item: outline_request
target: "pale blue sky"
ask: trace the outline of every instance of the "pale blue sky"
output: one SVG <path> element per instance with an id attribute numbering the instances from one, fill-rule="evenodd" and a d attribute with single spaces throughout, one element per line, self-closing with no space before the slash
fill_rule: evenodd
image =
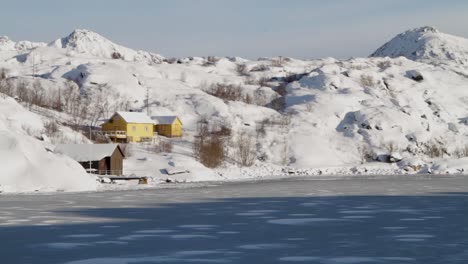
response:
<path id="1" fill-rule="evenodd" d="M 366 56 L 395 35 L 407 29 L 428 25 L 433 25 L 443 32 L 468 37 L 468 1 L 464 0 L 308 0 L 180 0 L 154 1 L 91 0 L 69 1 L 60 0 L 16 1 L 1 0 L 0 35 L 6 35 L 15 40 L 50 41 L 69 34 L 74 28 L 84 28 L 93 30 L 119 44 L 135 49 L 141 49 L 156 52 L 168 57 L 219 55 L 220 56 L 240 56 L 250 58 L 281 55 L 302 58 L 316 58 L 330 56 L 340 58 Z"/>

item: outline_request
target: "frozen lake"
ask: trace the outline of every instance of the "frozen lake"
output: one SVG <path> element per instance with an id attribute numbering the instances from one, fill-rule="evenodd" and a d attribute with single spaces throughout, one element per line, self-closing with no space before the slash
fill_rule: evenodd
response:
<path id="1" fill-rule="evenodd" d="M 387 178 L 373 179 L 312 180 L 296 179 L 268 181 L 253 183 L 226 183 L 199 187 L 93 193 L 37 195 L 0 195 L 0 263 L 11 264 L 74 263 L 78 264 L 175 263 L 322 263 L 326 264 L 373 263 L 468 263 L 468 176 L 396 176 Z"/>

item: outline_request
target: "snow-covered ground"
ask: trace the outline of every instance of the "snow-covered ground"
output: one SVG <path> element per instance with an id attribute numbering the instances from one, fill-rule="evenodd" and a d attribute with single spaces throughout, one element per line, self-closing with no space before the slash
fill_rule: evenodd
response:
<path id="1" fill-rule="evenodd" d="M 47 122 L 44 118 L 27 110 L 11 98 L 0 98 L 0 157 L 1 163 L 0 184 L 0 192 L 66 191 L 83 191 L 96 190 L 97 186 L 95 178 L 87 174 L 83 168 L 77 162 L 66 156 L 56 154 L 51 151 L 52 144 L 46 141 L 50 139 L 45 135 L 44 128 L 44 123 Z M 85 140 L 81 134 L 77 133 L 66 127 L 62 127 L 58 125 L 57 129 L 62 130 L 63 135 L 62 139 L 77 140 Z M 41 137 L 42 141 L 37 139 Z"/>
<path id="2" fill-rule="evenodd" d="M 465 263 L 468 258 L 466 220 L 468 204 L 468 177 L 445 176 L 395 176 L 377 179 L 315 180 L 293 179 L 278 181 L 263 181 L 256 184 L 244 183 L 217 183 L 194 188 L 173 188 L 154 190 L 20 195 L 3 196 L 0 205 L 0 236 L 3 241 L 0 256 L 3 263 L 71 263 L 75 264 L 146 263 L 317 263 L 325 264 L 374 263 L 424 263 L 428 264 L 449 263 Z"/>
<path id="3" fill-rule="evenodd" d="M 40 98 L 42 104 L 54 104 L 57 100 L 63 102 L 64 113 L 44 108 L 15 105 L 26 117 L 16 124 L 10 125 L 11 107 L 0 112 L 0 123 L 7 123 L 1 131 L 23 131 L 16 140 L 43 146 L 48 144 L 86 142 L 85 138 L 62 124 L 96 125 L 117 110 L 129 110 L 146 111 L 145 99 L 148 92 L 151 115 L 178 115 L 183 123 L 185 137 L 173 141 L 174 153 L 157 154 L 143 146 L 134 146 L 134 153 L 125 160 L 125 170 L 130 174 L 149 176 L 157 182 L 169 178 L 180 181 L 204 181 L 261 178 L 275 176 L 295 175 L 441 173 L 468 173 L 468 73 L 466 39 L 442 33 L 431 27 L 424 27 L 402 33 L 377 50 L 370 58 L 303 60 L 281 57 L 250 60 L 239 58 L 194 57 L 175 59 L 167 59 L 160 55 L 123 47 L 90 30 L 77 30 L 48 44 L 23 41 L 15 42 L 6 37 L 0 37 L 0 69 L 5 69 L 5 80 L 0 80 L 18 90 L 26 85 Z M 232 132 L 227 147 L 228 158 L 221 168 L 209 169 L 195 159 L 191 147 L 197 128 L 197 120 L 206 119 L 211 126 L 229 128 Z M 236 141 L 242 133 L 250 137 L 255 161 L 253 167 L 239 168 L 236 154 Z M 213 96 L 213 84 L 231 85 L 229 89 L 238 90 L 241 96 L 233 101 Z M 50 120 L 59 120 L 60 132 L 51 138 L 43 137 L 41 132 Z M 186 169 L 191 172 L 169 177 L 164 172 L 165 168 Z M 14 191 L 12 187 L 7 188 L 3 174 L 0 178 L 0 189 Z M 63 172 L 55 169 L 52 178 L 62 178 Z M 12 167 L 18 176 L 27 168 Z M 12 106 L 15 102 L 10 98 L 3 100 Z M 18 152 L 23 154 L 28 151 L 26 146 Z M 40 163 L 35 156 L 30 156 L 35 163 Z M 12 164 L 24 164 L 16 159 Z M 38 137 L 45 140 L 38 143 Z"/>

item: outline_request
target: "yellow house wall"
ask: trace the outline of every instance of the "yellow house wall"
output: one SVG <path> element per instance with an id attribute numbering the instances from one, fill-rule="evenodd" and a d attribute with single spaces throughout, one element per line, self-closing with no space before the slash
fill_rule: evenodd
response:
<path id="1" fill-rule="evenodd" d="M 131 142 L 139 142 L 143 138 L 151 138 L 153 135 L 153 124 L 133 123 L 127 124 L 119 115 L 115 115 L 110 119 L 112 120 L 105 123 L 101 126 L 103 131 L 125 131 L 127 136 L 127 140 Z"/>
<path id="2" fill-rule="evenodd" d="M 127 138 L 132 140 L 130 141 L 133 142 L 137 142 L 141 141 L 142 138 L 151 138 L 153 135 L 153 124 L 132 123 L 128 123 L 126 128 L 127 134 Z"/>
<path id="3" fill-rule="evenodd" d="M 160 135 L 170 137 L 171 135 L 171 125 L 157 125 L 155 126 L 156 128 L 157 133 L 158 131 L 158 135 Z"/>
<path id="4" fill-rule="evenodd" d="M 182 124 L 178 118 L 177 118 L 175 122 L 172 125 L 172 136 L 175 137 L 181 137 L 182 135 Z"/>
<path id="5" fill-rule="evenodd" d="M 155 129 L 158 133 L 160 135 L 168 137 L 181 137 L 182 135 L 182 124 L 178 118 L 174 121 L 174 123 L 170 125 L 157 125 L 156 124 Z"/>
<path id="6" fill-rule="evenodd" d="M 127 125 L 123 119 L 117 116 L 114 116 L 110 119 L 113 121 L 109 121 L 103 124 L 102 126 L 102 130 L 105 131 L 126 131 L 126 129 Z"/>

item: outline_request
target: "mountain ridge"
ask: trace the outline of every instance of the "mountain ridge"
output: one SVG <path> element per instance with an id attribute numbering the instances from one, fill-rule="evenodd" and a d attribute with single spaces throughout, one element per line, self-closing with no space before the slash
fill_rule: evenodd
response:
<path id="1" fill-rule="evenodd" d="M 383 45 L 370 55 L 370 57 L 389 57 L 394 58 L 402 56 L 412 60 L 433 64 L 457 64 L 468 65 L 468 39 L 461 37 L 443 33 L 431 26 L 426 26 L 418 28 L 411 29 L 399 34 Z"/>

